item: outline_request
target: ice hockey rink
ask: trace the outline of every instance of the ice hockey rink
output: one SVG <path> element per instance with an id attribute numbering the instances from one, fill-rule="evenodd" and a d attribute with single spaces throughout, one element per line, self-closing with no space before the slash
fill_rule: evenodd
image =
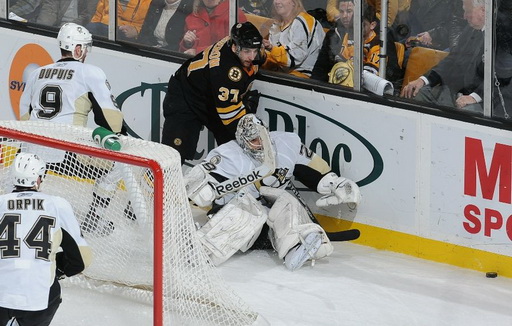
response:
<path id="1" fill-rule="evenodd" d="M 427 261 L 404 255 L 375 249 L 347 242 L 335 243 L 334 253 L 326 259 L 317 261 L 314 267 L 306 266 L 294 272 L 287 271 L 273 251 L 255 251 L 237 255 L 220 267 L 221 273 L 237 293 L 255 310 L 262 314 L 271 326 L 369 325 L 410 326 L 414 325 L 429 326 L 479 326 L 486 325 L 501 326 L 512 325 L 512 279 L 504 277 L 486 278 L 485 273 Z M 63 302 L 52 324 L 56 326 L 150 326 L 152 313 L 149 306 L 117 297 L 83 289 L 63 283 Z"/>

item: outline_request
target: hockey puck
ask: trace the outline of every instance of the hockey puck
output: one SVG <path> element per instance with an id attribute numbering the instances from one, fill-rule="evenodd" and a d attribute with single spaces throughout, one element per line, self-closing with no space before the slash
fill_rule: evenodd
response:
<path id="1" fill-rule="evenodd" d="M 486 272 L 486 277 L 489 278 L 496 278 L 498 276 L 497 272 Z"/>

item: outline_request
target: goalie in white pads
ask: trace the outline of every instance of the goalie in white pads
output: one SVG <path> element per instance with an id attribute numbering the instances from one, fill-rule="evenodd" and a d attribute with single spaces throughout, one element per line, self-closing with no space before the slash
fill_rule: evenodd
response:
<path id="1" fill-rule="evenodd" d="M 287 132 L 269 132 L 261 120 L 252 114 L 247 114 L 239 121 L 235 140 L 224 144 L 211 151 L 203 162 L 195 166 L 185 175 L 188 197 L 200 207 L 207 207 L 214 202 L 214 207 L 209 214 L 210 220 L 198 230 L 199 236 L 213 262 L 218 265 L 226 260 L 239 250 L 245 251 L 252 246 L 262 231 L 266 233 L 265 223 L 269 226 L 268 236 L 279 257 L 284 260 L 286 267 L 291 270 L 299 269 L 308 259 L 318 259 L 331 255 L 333 248 L 324 230 L 310 219 L 305 209 L 296 198 L 285 190 L 288 183 L 293 176 L 309 188 L 325 196 L 317 200 L 317 206 L 337 205 L 343 203 L 359 204 L 361 197 L 359 189 L 355 182 L 331 172 L 327 162 L 303 145 L 296 134 Z"/>

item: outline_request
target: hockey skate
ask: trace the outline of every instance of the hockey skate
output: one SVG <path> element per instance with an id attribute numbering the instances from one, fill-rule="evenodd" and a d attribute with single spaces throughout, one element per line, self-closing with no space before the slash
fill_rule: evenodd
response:
<path id="1" fill-rule="evenodd" d="M 130 200 L 125 208 L 123 213 L 126 218 L 132 221 L 136 221 L 137 219 L 137 218 L 134 212 L 133 207 L 131 204 L 131 202 Z"/>
<path id="2" fill-rule="evenodd" d="M 82 232 L 87 234 L 101 236 L 107 236 L 111 234 L 114 230 L 114 224 L 113 222 L 100 217 L 96 214 L 94 212 L 90 211 L 87 215 L 85 220 L 81 224 L 81 228 Z"/>
<path id="3" fill-rule="evenodd" d="M 309 259 L 313 258 L 316 253 L 319 249 L 322 243 L 322 234 L 319 232 L 312 232 L 307 235 L 301 243 L 291 249 L 286 255 L 284 259 L 284 264 L 289 270 L 293 271 L 299 268 Z"/>

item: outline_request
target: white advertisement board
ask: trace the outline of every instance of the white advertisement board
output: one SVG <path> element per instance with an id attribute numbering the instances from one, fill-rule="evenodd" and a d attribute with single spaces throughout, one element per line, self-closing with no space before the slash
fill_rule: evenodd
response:
<path id="1" fill-rule="evenodd" d="M 254 85 L 262 93 L 258 113 L 268 123 L 271 130 L 284 130 L 296 132 L 308 147 L 314 150 L 330 164 L 335 172 L 354 180 L 361 186 L 363 200 L 356 212 L 347 207 L 313 210 L 323 215 L 434 240 L 504 255 L 511 256 L 512 222 L 510 215 L 512 132 L 505 131 L 336 96 L 258 81 Z M 86 62 L 99 66 L 105 71 L 123 112 L 132 135 L 159 142 L 162 124 L 161 107 L 169 76 L 178 68 L 177 64 L 94 47 Z M 27 73 L 37 66 L 58 60 L 61 54 L 54 39 L 1 28 L 0 41 L 2 45 L 0 75 L 3 81 L 0 91 L 0 119 L 16 119 L 19 100 Z M 199 159 L 214 146 L 213 139 L 204 131 L 197 150 Z M 312 192 L 304 192 L 305 197 L 312 207 L 318 195 Z"/>

